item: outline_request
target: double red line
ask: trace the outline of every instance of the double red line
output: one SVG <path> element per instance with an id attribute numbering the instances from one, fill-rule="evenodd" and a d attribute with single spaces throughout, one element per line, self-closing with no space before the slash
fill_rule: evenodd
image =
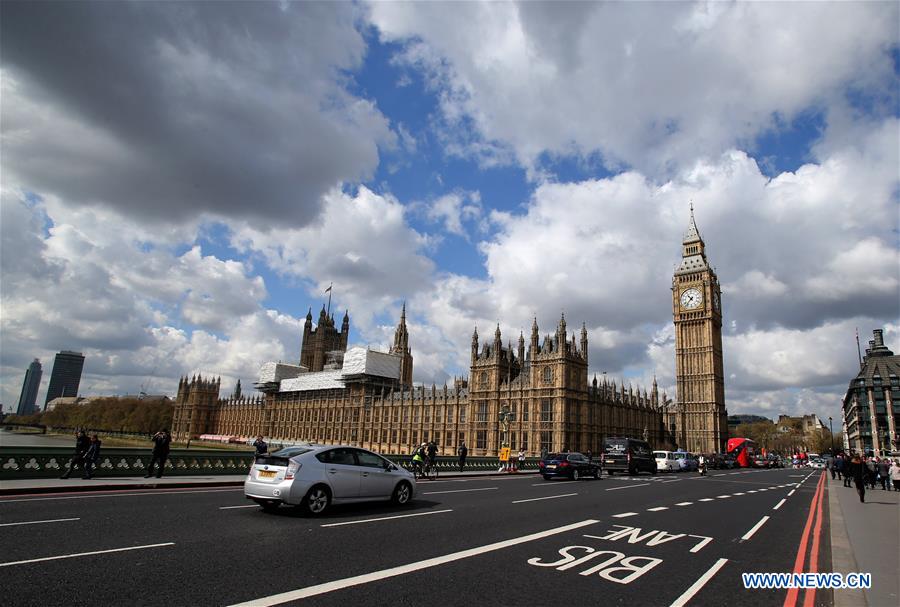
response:
<path id="1" fill-rule="evenodd" d="M 822 521 L 823 500 L 825 485 L 825 473 L 823 472 L 820 477 L 810 505 L 809 512 L 798 549 L 792 573 L 803 573 L 805 560 L 810 537 L 812 531 L 812 540 L 809 561 L 809 572 L 818 573 L 818 556 L 820 544 Z M 796 607 L 800 589 L 790 587 L 782 607 Z M 811 587 L 805 590 L 803 607 L 813 607 L 815 599 L 816 590 Z"/>

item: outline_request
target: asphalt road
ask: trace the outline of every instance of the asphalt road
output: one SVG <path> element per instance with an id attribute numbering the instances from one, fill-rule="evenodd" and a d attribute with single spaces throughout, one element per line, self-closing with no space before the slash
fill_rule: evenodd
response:
<path id="1" fill-rule="evenodd" d="M 315 519 L 288 508 L 269 514 L 244 499 L 242 489 L 159 490 L 14 497 L 0 500 L 0 581 L 6 605 L 164 605 L 305 604 L 344 607 L 348 605 L 577 605 L 592 604 L 663 605 L 832 605 L 832 591 L 800 592 L 791 598 L 786 590 L 744 590 L 741 572 L 794 572 L 799 552 L 803 555 L 802 571 L 831 571 L 827 499 L 819 501 L 824 511 L 811 510 L 821 472 L 787 470 L 713 471 L 706 477 L 684 474 L 546 482 L 533 475 L 423 481 L 412 505 L 366 504 L 338 507 Z"/>

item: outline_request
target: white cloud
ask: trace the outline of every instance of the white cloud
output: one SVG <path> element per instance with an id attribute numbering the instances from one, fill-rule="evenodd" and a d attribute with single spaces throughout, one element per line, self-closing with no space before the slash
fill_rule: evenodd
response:
<path id="1" fill-rule="evenodd" d="M 371 2 L 369 16 L 385 40 L 406 44 L 401 60 L 422 72 L 439 97 L 450 152 L 483 157 L 488 164 L 501 161 L 510 150 L 522 165 L 535 170 L 542 154 L 583 155 L 599 152 L 611 168 L 622 162 L 653 175 L 748 142 L 761 133 L 789 122 L 802 111 L 841 103 L 848 89 L 863 90 L 874 99 L 883 99 L 888 112 L 896 100 L 895 76 L 889 48 L 896 43 L 898 6 L 882 3 L 569 3 L 562 5 L 535 2 L 442 4 Z"/>

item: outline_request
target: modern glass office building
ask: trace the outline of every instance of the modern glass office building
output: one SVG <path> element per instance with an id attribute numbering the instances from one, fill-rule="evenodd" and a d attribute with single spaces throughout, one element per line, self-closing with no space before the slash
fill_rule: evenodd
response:
<path id="1" fill-rule="evenodd" d="M 16 415 L 29 415 L 35 412 L 36 399 L 42 376 L 42 366 L 39 359 L 35 358 L 26 371 L 24 380 L 18 403 Z"/>
<path id="2" fill-rule="evenodd" d="M 62 351 L 56 354 L 44 407 L 46 411 L 47 404 L 55 398 L 64 396 L 73 397 L 78 395 L 78 390 L 85 358 L 82 353 L 70 351 Z"/>

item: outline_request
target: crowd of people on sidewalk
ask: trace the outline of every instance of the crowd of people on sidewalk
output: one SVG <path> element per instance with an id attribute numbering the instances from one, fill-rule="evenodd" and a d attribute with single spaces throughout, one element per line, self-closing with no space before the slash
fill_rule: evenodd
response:
<path id="1" fill-rule="evenodd" d="M 828 462 L 828 466 L 832 479 L 842 480 L 844 487 L 851 487 L 851 480 L 855 487 L 861 502 L 865 502 L 866 486 L 873 491 L 878 483 L 883 491 L 889 490 L 900 491 L 900 459 L 892 459 L 888 457 L 864 456 L 857 453 L 846 454 L 842 452 L 837 455 Z"/>

